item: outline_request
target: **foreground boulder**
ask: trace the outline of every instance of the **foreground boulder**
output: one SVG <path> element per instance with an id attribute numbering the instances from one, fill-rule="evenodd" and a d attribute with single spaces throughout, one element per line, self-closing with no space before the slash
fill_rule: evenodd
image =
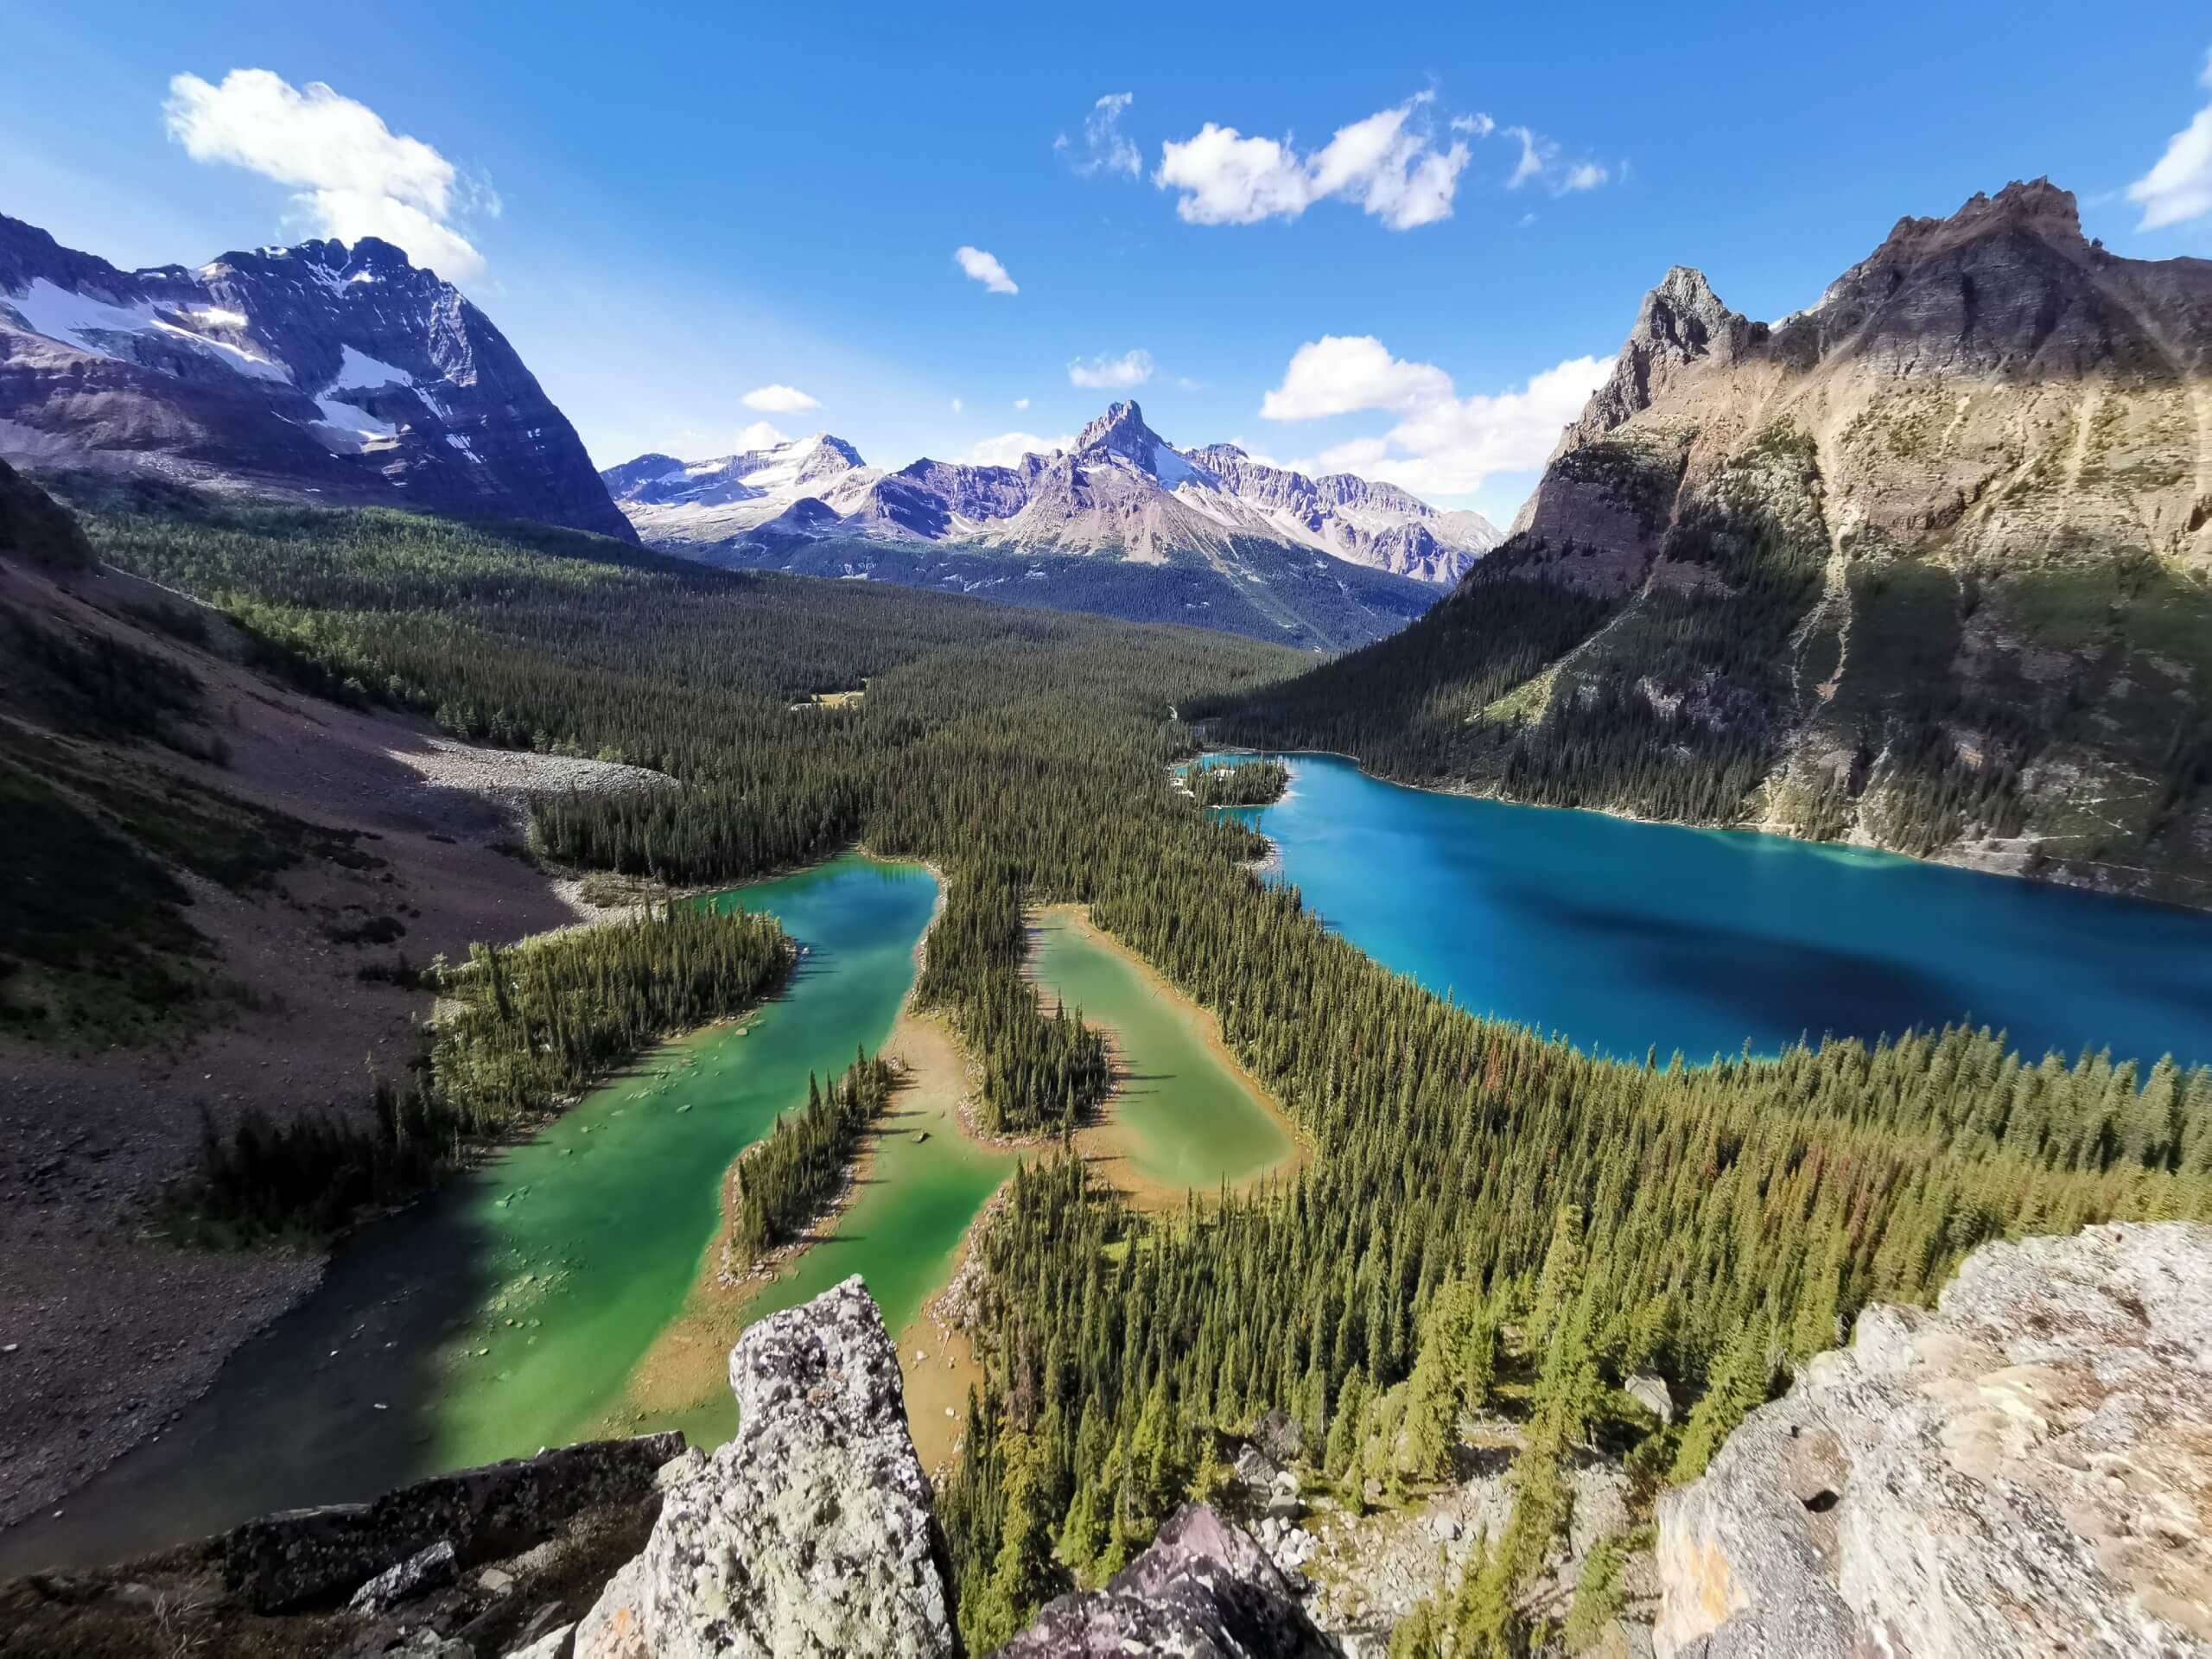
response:
<path id="1" fill-rule="evenodd" d="M 263 1613 L 332 1601 L 351 1594 L 370 1580 L 441 1543 L 450 1547 L 446 1560 L 463 1567 L 523 1550 L 550 1537 L 566 1522 L 583 1510 L 638 1500 L 652 1492 L 657 1470 L 685 1449 L 681 1432 L 672 1432 L 617 1440 L 589 1442 L 414 1483 L 372 1502 L 281 1512 L 245 1523 L 215 1541 L 226 1588 L 246 1605 Z"/>
<path id="2" fill-rule="evenodd" d="M 1933 1313 L 1880 1306 L 1861 1314 L 1853 1346 L 1815 1357 L 1787 1397 L 1754 1412 L 1726 1444 L 1702 1480 L 1661 1501 L 1657 1551 L 1663 1599 L 1655 1642 L 1661 1659 L 1825 1659 L 1869 1653 L 1912 1654 L 1916 1659 L 2212 1654 L 2212 1226 L 2171 1224 L 2094 1227 L 2075 1237 L 1992 1245 L 1969 1257 Z"/>
<path id="3" fill-rule="evenodd" d="M 747 1332 L 732 1354 L 729 1370 L 741 1417 L 737 1437 L 671 1482 L 647 1548 L 613 1580 L 575 1635 L 577 1659 L 690 1659 L 694 1656 L 950 1656 L 956 1646 L 929 1487 L 909 1438 L 895 1348 L 861 1281 L 854 1276 L 805 1306 L 772 1316 Z"/>
<path id="4" fill-rule="evenodd" d="M 1031 1628 L 1001 1651 L 1001 1659 L 1087 1659 L 1133 1655 L 1249 1656 L 1253 1659 L 1325 1659 L 1343 1650 L 1307 1618 L 1291 1584 L 1252 1537 L 1226 1524 L 1207 1506 L 1193 1503 L 1170 1518 L 1149 1548 L 1098 1592 L 1066 1595 L 1046 1605 Z"/>

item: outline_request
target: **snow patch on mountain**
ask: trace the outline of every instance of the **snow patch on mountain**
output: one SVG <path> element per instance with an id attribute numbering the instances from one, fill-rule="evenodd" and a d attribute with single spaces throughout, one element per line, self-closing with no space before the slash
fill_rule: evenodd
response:
<path id="1" fill-rule="evenodd" d="M 308 492 L 322 501 L 404 499 L 422 509 L 524 518 L 635 540 L 569 425 L 494 326 L 461 292 L 376 237 L 228 253 L 193 269 L 174 264 L 127 271 L 60 244 L 35 226 L 0 217 L 0 454 L 77 458 Z"/>
<path id="2" fill-rule="evenodd" d="M 1088 424 L 1068 450 L 1025 455 L 1014 467 L 919 460 L 891 474 L 867 466 L 855 448 L 825 433 L 755 451 L 689 464 L 659 454 L 642 456 L 602 474 L 613 496 L 646 542 L 675 551 L 700 553 L 749 541 L 767 544 L 801 537 L 950 542 L 1027 551 L 1102 554 L 1155 563 L 1182 553 L 1230 559 L 1241 539 L 1285 544 L 1441 585 L 1453 582 L 1502 537 L 1478 513 L 1440 512 L 1400 488 L 1339 474 L 1319 479 L 1253 462 L 1232 445 L 1179 450 L 1150 429 L 1135 402 L 1120 400 Z"/>

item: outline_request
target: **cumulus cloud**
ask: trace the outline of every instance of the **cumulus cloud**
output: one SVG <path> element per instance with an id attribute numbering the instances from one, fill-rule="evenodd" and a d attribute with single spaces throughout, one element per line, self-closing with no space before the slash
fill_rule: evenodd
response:
<path id="1" fill-rule="evenodd" d="M 1071 361 L 1066 371 L 1071 384 L 1081 388 L 1120 390 L 1135 387 L 1151 379 L 1154 366 L 1148 351 L 1137 349 L 1111 359 L 1103 356 Z"/>
<path id="2" fill-rule="evenodd" d="M 1529 470 L 1542 465 L 1564 425 L 1577 418 L 1588 397 L 1611 370 L 1611 360 L 1594 357 L 1572 359 L 1533 377 L 1523 388 L 1492 395 L 1459 396 L 1450 375 L 1435 365 L 1395 359 L 1373 337 L 1329 337 L 1301 346 L 1286 370 L 1281 385 L 1267 394 L 1261 412 L 1264 419 L 1295 421 L 1364 411 L 1386 411 L 1398 418 L 1384 435 L 1352 439 L 1325 450 L 1308 466 L 1386 479 L 1418 493 L 1445 495 L 1471 494 L 1492 474 Z"/>
<path id="3" fill-rule="evenodd" d="M 1567 162 L 1563 159 L 1560 146 L 1523 125 L 1502 129 L 1506 135 L 1518 140 L 1521 147 L 1519 157 L 1505 184 L 1509 190 L 1518 189 L 1533 181 L 1541 184 L 1556 196 L 1593 189 L 1607 182 L 1612 175 L 1607 167 L 1592 161 Z"/>
<path id="4" fill-rule="evenodd" d="M 748 453 L 773 448 L 789 442 L 788 437 L 771 423 L 763 421 L 750 423 L 738 434 L 734 453 Z"/>
<path id="5" fill-rule="evenodd" d="M 1080 140 L 1071 140 L 1065 132 L 1058 137 L 1053 148 L 1067 157 L 1071 169 L 1087 178 L 1103 172 L 1138 177 L 1141 170 L 1141 156 L 1136 146 L 1120 129 L 1121 117 L 1134 100 L 1133 92 L 1109 93 L 1098 99 L 1085 120 Z"/>
<path id="6" fill-rule="evenodd" d="M 486 261 L 455 222 L 468 212 L 497 218 L 500 204 L 486 186 L 467 179 L 433 147 L 411 137 L 393 134 L 376 111 L 317 81 L 298 89 L 271 71 L 233 68 L 218 86 L 188 73 L 173 77 L 164 110 L 168 131 L 196 162 L 237 165 L 298 189 L 295 202 L 320 233 L 350 242 L 374 235 L 403 248 L 415 262 L 464 283 L 482 276 Z"/>
<path id="7" fill-rule="evenodd" d="M 1394 359 L 1379 340 L 1370 336 L 1328 336 L 1301 345 L 1287 368 L 1281 385 L 1265 395 L 1261 412 L 1263 418 L 1279 421 L 1305 420 L 1369 410 L 1402 410 L 1453 393 L 1452 378 L 1439 367 Z"/>
<path id="8" fill-rule="evenodd" d="M 956 397 L 950 400 L 949 407 L 951 412 L 957 414 L 964 411 L 964 403 L 962 398 Z"/>
<path id="9" fill-rule="evenodd" d="M 2127 197 L 2144 208 L 2139 229 L 2146 232 L 2190 220 L 2212 213 L 2212 105 L 2200 111 L 2189 126 L 2171 137 L 2163 156 L 2145 176 L 2128 186 Z M 2212 55 L 2209 55 L 2199 84 L 2212 89 Z"/>
<path id="10" fill-rule="evenodd" d="M 990 293 L 1014 295 L 1020 290 L 1002 264 L 991 253 L 964 244 L 956 250 L 953 257 L 963 272 L 971 278 L 982 283 Z"/>
<path id="11" fill-rule="evenodd" d="M 1074 441 L 1072 434 L 1050 439 L 1025 432 L 1014 431 L 981 440 L 955 459 L 963 463 L 981 466 L 1014 466 L 1027 454 L 1046 454 L 1070 448 Z"/>
<path id="12" fill-rule="evenodd" d="M 1422 118 L 1433 95 L 1426 93 L 1340 129 L 1322 149 L 1301 156 L 1290 142 L 1243 135 L 1238 130 L 1209 122 L 1192 139 L 1165 143 L 1154 181 L 1159 188 L 1178 190 L 1177 213 L 1195 224 L 1249 224 L 1272 218 L 1296 219 L 1315 201 L 1332 197 L 1351 200 L 1393 230 L 1411 229 L 1450 217 L 1458 180 L 1472 154 L 1463 141 L 1440 149 Z"/>
<path id="13" fill-rule="evenodd" d="M 786 414 L 801 412 L 822 407 L 818 400 L 799 390 L 785 385 L 774 384 L 754 389 L 744 395 L 741 401 L 746 407 L 768 413 Z"/>
<path id="14" fill-rule="evenodd" d="M 1031 402 L 1029 397 L 1024 397 L 1014 400 L 1013 405 L 1017 411 L 1024 411 L 1029 408 Z"/>

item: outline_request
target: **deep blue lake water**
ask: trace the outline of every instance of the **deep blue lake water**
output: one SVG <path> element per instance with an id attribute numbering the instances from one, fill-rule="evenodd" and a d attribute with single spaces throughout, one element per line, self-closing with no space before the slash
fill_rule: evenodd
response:
<path id="1" fill-rule="evenodd" d="M 1249 816 L 1280 848 L 1283 872 L 1325 923 L 1379 961 L 1465 1006 L 1561 1034 L 1584 1048 L 1640 1058 L 1649 1046 L 1700 1062 L 1744 1047 L 1770 1052 L 1801 1036 L 1875 1036 L 1966 1020 L 2005 1030 L 2022 1050 L 2109 1048 L 2116 1058 L 2212 1062 L 2212 916 L 1765 835 L 1679 828 L 1411 790 L 1366 778 L 1347 760 L 1297 754 L 1288 796 Z"/>

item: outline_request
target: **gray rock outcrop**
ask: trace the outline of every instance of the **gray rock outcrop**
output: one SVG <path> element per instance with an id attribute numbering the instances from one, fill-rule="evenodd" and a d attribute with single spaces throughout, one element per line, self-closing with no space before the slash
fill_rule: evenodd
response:
<path id="1" fill-rule="evenodd" d="M 214 1541 L 226 1590 L 249 1606 L 264 1612 L 338 1599 L 374 1576 L 444 1540 L 462 1567 L 531 1548 L 583 1510 L 641 1498 L 652 1491 L 657 1470 L 685 1449 L 682 1433 L 672 1432 L 620 1440 L 588 1442 L 412 1484 L 372 1502 L 282 1512 L 246 1522 Z"/>
<path id="2" fill-rule="evenodd" d="M 1269 1659 L 1321 1659 L 1344 1651 L 1306 1616 L 1290 1583 L 1249 1535 L 1225 1524 L 1205 1504 L 1182 1508 L 1161 1529 L 1153 1545 L 1100 1591 L 1063 1596 L 1045 1607 L 1032 1627 L 1000 1651 L 1001 1659 L 1087 1659 L 1127 1655 L 1266 1656 Z"/>
<path id="3" fill-rule="evenodd" d="M 457 1570 L 454 1548 L 450 1541 L 440 1540 L 369 1580 L 352 1596 L 347 1605 L 352 1611 L 375 1614 L 454 1580 Z"/>
<path id="4" fill-rule="evenodd" d="M 1789 1395 L 1753 1413 L 1725 1445 L 1703 1479 L 1661 1501 L 1657 1551 L 1663 1596 L 1656 1646 L 1662 1659 L 1818 1659 L 1884 1652 L 1932 1659 L 2212 1654 L 2212 1225 L 2164 1224 L 2094 1227 L 2074 1237 L 1990 1245 L 1969 1257 L 1933 1313 L 1878 1306 L 1861 1314 L 1853 1345 L 1810 1361 Z"/>
<path id="5" fill-rule="evenodd" d="M 803 1306 L 772 1316 L 747 1332 L 731 1355 L 730 1373 L 741 1418 L 737 1436 L 670 1486 L 647 1549 L 617 1574 L 575 1633 L 577 1659 L 704 1659 L 704 1656 L 910 1656 L 923 1659 L 953 1654 L 956 1645 L 928 1485 L 907 1433 L 895 1346 L 857 1275 Z"/>

